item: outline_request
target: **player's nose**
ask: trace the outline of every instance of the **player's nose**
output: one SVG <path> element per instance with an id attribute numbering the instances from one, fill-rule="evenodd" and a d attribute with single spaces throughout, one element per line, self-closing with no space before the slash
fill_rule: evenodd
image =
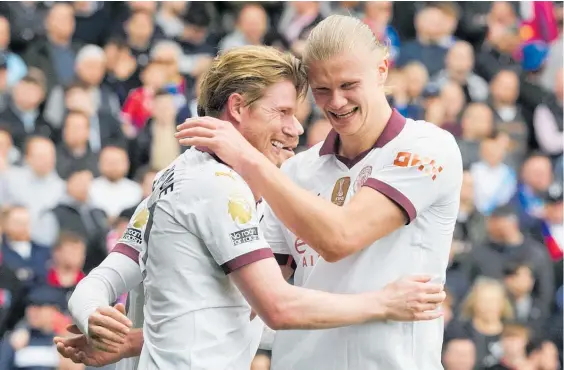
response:
<path id="1" fill-rule="evenodd" d="M 338 113 L 339 110 L 344 107 L 348 104 L 348 100 L 338 91 L 334 91 L 332 95 L 328 105 L 329 110 Z"/>
<path id="2" fill-rule="evenodd" d="M 282 130 L 284 134 L 290 136 L 294 138 L 296 138 L 303 134 L 304 132 L 303 126 L 301 124 L 295 116 L 293 116 L 292 120 L 287 124 L 283 126 Z"/>

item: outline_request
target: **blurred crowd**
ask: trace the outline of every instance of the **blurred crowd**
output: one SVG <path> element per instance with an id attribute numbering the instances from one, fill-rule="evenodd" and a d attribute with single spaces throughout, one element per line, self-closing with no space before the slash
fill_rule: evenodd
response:
<path id="1" fill-rule="evenodd" d="M 564 244 L 562 193 L 563 147 L 562 2 L 255 2 L 39 2 L 0 2 L 0 343 L 0 370 L 25 369 L 80 368 L 59 358 L 51 342 L 54 335 L 63 334 L 70 321 L 65 302 L 80 279 L 103 260 L 124 229 L 138 202 L 150 192 L 154 175 L 183 151 L 173 136 L 177 123 L 197 115 L 198 79 L 218 51 L 249 44 L 266 44 L 300 55 L 310 29 L 330 14 L 347 14 L 363 19 L 390 51 L 389 96 L 391 104 L 403 115 L 418 120 L 427 120 L 451 132 L 459 142 L 465 169 L 460 212 L 453 242 L 446 284 L 444 364 L 446 370 L 557 370 L 562 366 L 562 248 Z M 323 140 L 331 128 L 308 95 L 300 104 L 297 115 L 304 128 L 300 151 Z M 262 351 L 253 362 L 253 369 L 268 369 L 268 352 Z"/>

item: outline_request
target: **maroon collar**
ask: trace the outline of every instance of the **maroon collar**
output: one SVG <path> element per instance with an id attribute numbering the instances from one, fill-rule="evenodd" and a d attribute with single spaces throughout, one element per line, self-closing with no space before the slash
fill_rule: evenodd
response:
<path id="1" fill-rule="evenodd" d="M 396 109 L 393 109 L 390 117 L 383 131 L 374 144 L 372 148 L 359 154 L 358 156 L 352 159 L 345 158 L 338 155 L 339 141 L 339 135 L 333 128 L 329 133 L 319 151 L 319 156 L 330 155 L 334 155 L 342 162 L 350 168 L 360 161 L 363 158 L 374 148 L 382 148 L 392 140 L 397 137 L 404 127 L 407 119 L 401 115 Z"/>

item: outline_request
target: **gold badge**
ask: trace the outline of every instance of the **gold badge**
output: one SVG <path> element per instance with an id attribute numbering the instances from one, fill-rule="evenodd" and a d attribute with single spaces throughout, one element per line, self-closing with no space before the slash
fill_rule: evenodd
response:
<path id="1" fill-rule="evenodd" d="M 215 171 L 215 176 L 219 177 L 223 176 L 231 178 L 232 180 L 236 180 L 235 179 L 232 174 L 227 172 L 217 171 L 216 173 Z"/>
<path id="2" fill-rule="evenodd" d="M 147 224 L 149 217 L 149 211 L 147 208 L 143 208 L 139 213 L 135 215 L 134 219 L 132 224 L 134 228 L 141 229 Z"/>
<path id="3" fill-rule="evenodd" d="M 234 196 L 229 199 L 228 206 L 228 212 L 234 222 L 238 224 L 243 225 L 247 223 L 251 220 L 252 216 L 252 209 L 250 204 L 241 196 Z"/>
<path id="4" fill-rule="evenodd" d="M 334 187 L 331 198 L 331 202 L 339 206 L 343 206 L 344 204 L 351 181 L 350 177 L 343 177 L 343 178 L 338 179 Z"/>

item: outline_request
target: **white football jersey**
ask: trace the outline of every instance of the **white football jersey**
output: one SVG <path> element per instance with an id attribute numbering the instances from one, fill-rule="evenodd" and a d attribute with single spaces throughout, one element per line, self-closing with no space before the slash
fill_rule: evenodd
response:
<path id="1" fill-rule="evenodd" d="M 287 161 L 282 168 L 298 185 L 340 206 L 347 203 L 365 185 L 391 198 L 404 211 L 408 221 L 406 225 L 361 251 L 335 263 L 328 263 L 274 218 L 271 210 L 265 212 L 265 236 L 276 253 L 292 254 L 296 262 L 296 284 L 307 288 L 335 293 L 355 293 L 379 290 L 389 283 L 405 275 L 429 274 L 444 282 L 453 232 L 458 212 L 460 191 L 462 180 L 462 163 L 459 149 L 452 135 L 431 123 L 406 119 L 395 110 L 384 131 L 372 148 L 352 161 L 337 155 L 338 136 L 333 130 L 325 141 Z M 316 369 L 333 370 L 352 369 L 375 370 L 441 370 L 441 350 L 443 335 L 443 319 L 425 322 L 377 322 L 325 330 L 278 331 L 274 342 L 272 364 L 272 370 L 305 370 Z"/>
<path id="2" fill-rule="evenodd" d="M 240 176 L 211 155 L 192 148 L 180 156 L 165 170 L 148 201 L 148 223 L 143 236 L 147 245 L 140 257 L 145 297 L 144 318 L 144 343 L 138 369 L 206 369 L 229 370 L 248 369 L 259 344 L 263 326 L 259 320 L 250 321 L 251 308 L 228 276 L 230 272 L 261 259 L 272 257 L 272 253 L 259 228 L 260 216 L 252 192 Z"/>

